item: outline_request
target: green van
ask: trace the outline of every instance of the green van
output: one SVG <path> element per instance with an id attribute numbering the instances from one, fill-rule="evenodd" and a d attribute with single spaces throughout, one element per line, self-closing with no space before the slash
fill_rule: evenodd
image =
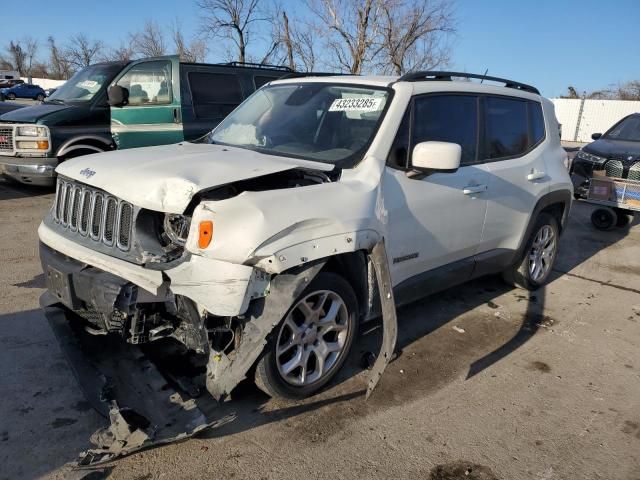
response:
<path id="1" fill-rule="evenodd" d="M 53 185 L 56 165 L 66 159 L 82 155 L 117 149 L 176 143 L 185 140 L 195 140 L 211 130 L 240 103 L 262 85 L 292 73 L 289 68 L 246 63 L 202 64 L 180 62 L 178 56 L 165 56 L 126 62 L 111 62 L 92 65 L 78 72 L 52 95 L 39 104 L 10 111 L 0 115 L 0 174 L 22 183 L 38 185 Z"/>

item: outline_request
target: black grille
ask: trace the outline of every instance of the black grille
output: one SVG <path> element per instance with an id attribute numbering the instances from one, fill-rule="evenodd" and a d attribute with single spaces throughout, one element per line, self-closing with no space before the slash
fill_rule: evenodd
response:
<path id="1" fill-rule="evenodd" d="M 118 231 L 119 233 L 118 242 L 118 246 L 122 248 L 128 248 L 130 244 L 130 234 L 131 230 L 133 213 L 133 209 L 132 205 L 128 204 L 123 204 L 121 209 L 119 225 Z"/>
<path id="2" fill-rule="evenodd" d="M 134 207 L 129 203 L 96 189 L 59 178 L 52 214 L 54 220 L 62 226 L 82 236 L 89 236 L 91 239 L 109 246 L 117 246 L 121 250 L 129 250 L 131 243 L 134 213 Z"/>
<path id="3" fill-rule="evenodd" d="M 97 239 L 99 238 L 101 229 L 103 213 L 103 196 L 100 194 L 96 194 L 92 213 L 91 230 L 91 235 Z"/>

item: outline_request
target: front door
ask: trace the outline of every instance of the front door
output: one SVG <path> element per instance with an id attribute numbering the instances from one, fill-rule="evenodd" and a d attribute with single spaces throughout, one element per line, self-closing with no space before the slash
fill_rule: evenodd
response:
<path id="1" fill-rule="evenodd" d="M 478 122 L 478 97 L 473 95 L 439 94 L 415 97 L 391 150 L 383 187 L 389 222 L 388 237 L 388 252 L 394 286 L 440 267 L 449 268 L 455 278 L 441 279 L 455 283 L 470 277 L 473 267 L 473 259 L 481 239 L 487 204 L 485 197 L 488 186 L 488 172 L 485 166 L 477 164 Z M 445 173 L 417 174 L 410 169 L 410 157 L 405 161 L 402 157 L 417 144 L 426 141 L 445 141 L 459 144 L 462 148 L 461 166 L 455 173 Z"/>
<path id="2" fill-rule="evenodd" d="M 111 130 L 113 138 L 119 149 L 176 143 L 184 140 L 181 109 L 179 73 L 179 60 L 177 56 L 144 59 L 133 63 L 112 83 L 128 90 L 128 103 L 121 107 L 111 107 Z"/>

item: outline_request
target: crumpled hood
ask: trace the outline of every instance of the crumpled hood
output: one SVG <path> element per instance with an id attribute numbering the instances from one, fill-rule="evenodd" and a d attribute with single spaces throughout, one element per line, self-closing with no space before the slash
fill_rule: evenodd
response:
<path id="1" fill-rule="evenodd" d="M 250 150 L 219 145 L 183 143 L 178 144 L 116 151 L 78 157 L 64 162 L 56 168 L 58 174 L 104 190 L 135 205 L 152 210 L 170 213 L 182 213 L 196 193 L 202 190 L 224 185 L 235 181 L 257 177 L 297 168 L 305 168 L 323 171 L 333 170 L 333 165 L 316 162 L 263 154 Z"/>

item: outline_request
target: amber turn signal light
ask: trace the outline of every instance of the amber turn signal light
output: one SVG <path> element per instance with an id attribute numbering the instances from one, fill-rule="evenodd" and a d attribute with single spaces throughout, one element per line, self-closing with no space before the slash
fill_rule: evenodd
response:
<path id="1" fill-rule="evenodd" d="M 198 244 L 199 248 L 203 249 L 207 248 L 210 244 L 212 239 L 213 233 L 213 221 L 201 221 L 199 225 L 199 237 Z"/>
<path id="2" fill-rule="evenodd" d="M 40 150 L 48 150 L 49 148 L 49 142 L 46 140 L 40 140 L 42 141 L 37 141 L 37 148 Z"/>

